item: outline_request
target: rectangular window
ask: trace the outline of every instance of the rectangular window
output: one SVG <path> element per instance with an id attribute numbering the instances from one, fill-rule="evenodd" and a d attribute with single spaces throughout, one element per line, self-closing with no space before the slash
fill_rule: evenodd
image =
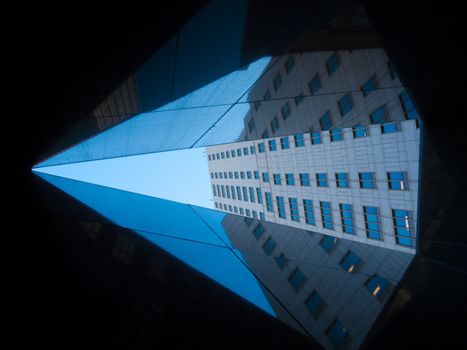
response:
<path id="1" fill-rule="evenodd" d="M 284 253 L 282 252 L 279 256 L 275 257 L 275 260 L 278 266 L 281 270 L 287 265 L 288 261 L 288 259 Z"/>
<path id="2" fill-rule="evenodd" d="M 231 155 L 233 159 L 236 155 L 235 150 L 231 150 Z"/>
<path id="3" fill-rule="evenodd" d="M 222 179 L 223 177 L 223 176 L 222 172 L 219 172 L 219 178 Z"/>
<path id="4" fill-rule="evenodd" d="M 330 342 L 335 349 L 344 349 L 350 338 L 349 334 L 347 330 L 338 319 L 335 319 L 335 320 L 328 328 L 325 333 Z"/>
<path id="5" fill-rule="evenodd" d="M 218 176 L 218 172 L 215 172 L 215 178 L 218 179 L 219 175 Z"/>
<path id="6" fill-rule="evenodd" d="M 258 171 L 254 171 L 254 177 L 255 179 L 259 179 L 259 172 Z"/>
<path id="7" fill-rule="evenodd" d="M 300 173 L 299 175 L 300 181 L 300 185 L 303 186 L 310 186 L 310 182 L 309 175 L 308 173 Z"/>
<path id="8" fill-rule="evenodd" d="M 273 134 L 277 131 L 279 130 L 280 126 L 279 121 L 276 115 L 272 120 L 270 124 L 271 125 L 271 129 Z"/>
<path id="9" fill-rule="evenodd" d="M 273 251 L 277 245 L 273 238 L 271 237 L 269 237 L 265 242 L 263 245 L 263 249 L 266 255 L 270 255 Z"/>
<path id="10" fill-rule="evenodd" d="M 242 188 L 243 193 L 243 197 L 244 201 L 248 201 L 248 194 L 247 189 L 244 185 Z"/>
<path id="11" fill-rule="evenodd" d="M 284 121 L 287 120 L 291 113 L 290 108 L 290 106 L 288 102 L 286 102 L 281 109 L 282 118 Z"/>
<path id="12" fill-rule="evenodd" d="M 237 196 L 238 200 L 240 200 L 241 202 L 242 198 L 241 190 L 240 186 L 237 186 L 236 188 L 237 192 Z"/>
<path id="13" fill-rule="evenodd" d="M 406 172 L 387 172 L 388 185 L 389 189 L 403 190 L 407 190 L 409 189 L 408 184 L 408 177 Z"/>
<path id="14" fill-rule="evenodd" d="M 216 187 L 213 183 L 212 187 L 213 191 L 213 195 L 217 197 Z"/>
<path id="15" fill-rule="evenodd" d="M 289 138 L 287 137 L 282 137 L 280 140 L 281 145 L 281 149 L 289 149 Z"/>
<path id="16" fill-rule="evenodd" d="M 327 111 L 320 119 L 320 125 L 322 130 L 328 130 L 332 128 L 332 121 L 331 116 L 329 111 Z"/>
<path id="17" fill-rule="evenodd" d="M 251 215 L 251 213 L 249 209 L 245 209 L 245 215 L 248 217 L 252 216 Z"/>
<path id="18" fill-rule="evenodd" d="M 234 174 L 235 179 L 238 179 L 239 177 L 239 175 L 237 171 L 235 171 Z"/>
<path id="19" fill-rule="evenodd" d="M 377 84 L 376 75 L 374 75 L 369 79 L 361 86 L 361 90 L 364 97 L 368 96 L 372 91 L 376 90 L 377 86 Z"/>
<path id="20" fill-rule="evenodd" d="M 353 234 L 355 234 L 354 223 L 352 205 L 348 204 L 342 204 L 342 202 L 339 206 L 341 219 L 342 229 L 344 233 Z"/>
<path id="21" fill-rule="evenodd" d="M 273 208 L 272 201 L 271 193 L 267 192 L 265 192 L 266 205 L 267 209 L 269 212 L 273 212 Z"/>
<path id="22" fill-rule="evenodd" d="M 325 235 L 324 234 L 319 243 L 319 244 L 323 250 L 329 254 L 331 253 L 331 252 L 334 248 L 338 240 L 337 237 L 336 237 Z"/>
<path id="23" fill-rule="evenodd" d="M 216 185 L 217 188 L 217 192 L 219 198 L 221 196 L 220 185 Z"/>
<path id="24" fill-rule="evenodd" d="M 318 318 L 326 306 L 323 299 L 322 298 L 316 291 L 313 291 L 311 295 L 306 299 L 305 304 L 307 308 L 310 313 L 315 319 Z"/>
<path id="25" fill-rule="evenodd" d="M 235 187 L 233 186 L 231 186 L 231 193 L 232 199 L 236 200 L 234 199 L 236 199 Z"/>
<path id="26" fill-rule="evenodd" d="M 260 220 L 265 220 L 265 214 L 262 212 L 260 212 Z"/>
<path id="27" fill-rule="evenodd" d="M 270 140 L 268 141 L 269 147 L 269 151 L 276 151 L 277 149 L 276 145 L 276 141 L 274 140 Z"/>
<path id="28" fill-rule="evenodd" d="M 251 171 L 247 171 L 246 173 L 247 177 L 247 179 L 252 179 L 252 175 Z"/>
<path id="29" fill-rule="evenodd" d="M 237 151 L 237 156 L 241 157 L 240 156 L 242 155 L 241 148 L 238 148 Z"/>
<path id="30" fill-rule="evenodd" d="M 238 213 L 238 209 L 235 205 L 234 207 L 233 210 L 234 208 L 234 213 Z"/>
<path id="31" fill-rule="evenodd" d="M 212 180 L 214 177 L 214 173 L 212 172 L 210 173 Z"/>
<path id="32" fill-rule="evenodd" d="M 286 218 L 285 209 L 284 200 L 282 196 L 276 196 L 277 206 L 277 207 L 279 218 L 283 218 L 284 219 Z"/>
<path id="33" fill-rule="evenodd" d="M 322 224 L 324 228 L 332 230 L 334 229 L 333 224 L 331 208 L 331 204 L 330 202 L 326 202 L 320 201 L 320 208 L 321 214 Z"/>
<path id="34" fill-rule="evenodd" d="M 250 146 L 250 152 L 252 155 L 256 153 L 256 150 L 254 146 Z"/>
<path id="35" fill-rule="evenodd" d="M 350 186 L 348 173 L 335 173 L 336 182 L 336 186 L 339 188 L 349 188 Z"/>
<path id="36" fill-rule="evenodd" d="M 220 153 L 216 153 L 216 159 L 219 160 L 220 159 L 219 154 Z"/>
<path id="37" fill-rule="evenodd" d="M 208 155 L 208 161 L 211 161 L 211 155 Z"/>
<path id="38" fill-rule="evenodd" d="M 382 124 L 388 121 L 387 116 L 387 110 L 385 105 L 384 105 L 382 106 L 381 106 L 375 110 L 370 114 L 370 120 L 372 124 Z"/>
<path id="39" fill-rule="evenodd" d="M 331 129 L 329 133 L 331 142 L 335 142 L 340 141 L 343 139 L 343 136 L 340 128 L 335 128 L 337 129 Z"/>
<path id="40" fill-rule="evenodd" d="M 313 214 L 312 201 L 307 199 L 304 199 L 303 201 L 305 217 L 305 221 L 306 223 L 311 225 L 315 225 L 314 216 Z"/>
<path id="41" fill-rule="evenodd" d="M 226 188 L 226 192 L 227 198 L 231 199 L 229 198 L 231 198 L 230 191 L 230 186 L 227 185 Z"/>
<path id="42" fill-rule="evenodd" d="M 245 179 L 245 172 L 244 171 L 240 171 L 240 177 L 241 179 Z"/>
<path id="43" fill-rule="evenodd" d="M 279 71 L 275 77 L 274 76 L 273 82 L 274 90 L 276 93 L 282 84 L 282 78 L 280 73 Z"/>
<path id="44" fill-rule="evenodd" d="M 255 198 L 254 189 L 253 187 L 249 187 L 250 200 L 253 204 L 255 202 Z"/>
<path id="45" fill-rule="evenodd" d="M 292 71 L 295 66 L 295 61 L 293 56 L 292 55 L 288 57 L 284 65 L 285 67 L 286 73 L 288 74 Z"/>
<path id="46" fill-rule="evenodd" d="M 364 215 L 364 219 L 367 238 L 382 240 L 381 221 L 379 211 L 380 210 L 376 207 L 363 206 Z"/>
<path id="47" fill-rule="evenodd" d="M 264 143 L 259 143 L 258 145 L 258 149 L 259 153 L 264 153 Z"/>
<path id="48" fill-rule="evenodd" d="M 353 106 L 353 102 L 350 94 L 347 94 L 338 100 L 338 107 L 341 117 L 345 116 L 348 113 L 352 110 Z"/>
<path id="49" fill-rule="evenodd" d="M 349 250 L 342 259 L 339 264 L 343 270 L 347 271 L 348 272 L 355 272 L 361 263 L 360 259 L 356 254 Z"/>
<path id="50" fill-rule="evenodd" d="M 356 138 L 362 138 L 366 136 L 368 136 L 368 130 L 365 126 L 357 125 L 355 126 L 354 126 L 352 130 L 353 130 L 353 137 Z"/>
<path id="51" fill-rule="evenodd" d="M 360 188 L 369 189 L 375 189 L 376 187 L 376 185 L 375 174 L 371 172 L 367 172 L 363 173 L 359 173 L 359 180 Z"/>
<path id="52" fill-rule="evenodd" d="M 221 159 L 225 159 L 225 153 L 223 152 L 221 152 Z"/>
<path id="53" fill-rule="evenodd" d="M 289 198 L 289 205 L 292 222 L 293 221 L 299 222 L 299 214 L 297 200 L 296 198 Z"/>
<path id="54" fill-rule="evenodd" d="M 392 209 L 392 214 L 393 220 L 394 230 L 396 241 L 396 243 L 401 245 L 408 246 L 413 246 L 413 241 L 411 233 L 413 226 L 412 212 L 411 211 L 396 209 Z"/>
<path id="55" fill-rule="evenodd" d="M 381 300 L 383 299 L 389 286 L 389 281 L 386 279 L 377 275 L 374 275 L 369 278 L 368 279 L 365 284 L 366 287 L 370 292 L 373 296 Z"/>
<path id="56" fill-rule="evenodd" d="M 293 173 L 289 173 L 285 174 L 286 181 L 286 185 L 290 186 L 294 186 L 294 178 Z"/>
<path id="57" fill-rule="evenodd" d="M 303 147 L 304 145 L 303 135 L 301 134 L 296 134 L 295 136 L 294 134 L 294 139 L 295 147 Z"/>
<path id="58" fill-rule="evenodd" d="M 224 185 L 221 185 L 222 198 L 223 196 L 225 199 L 225 190 Z"/>
<path id="59" fill-rule="evenodd" d="M 392 123 L 388 123 L 381 125 L 381 133 L 383 134 L 394 133 L 400 131 L 400 123 L 396 122 Z"/>
<path id="60" fill-rule="evenodd" d="M 404 115 L 407 120 L 413 119 L 417 119 L 418 118 L 418 114 L 415 108 L 415 107 L 410 99 L 408 94 L 406 91 L 402 91 L 399 95 L 399 99 Z"/>
<path id="61" fill-rule="evenodd" d="M 245 156 L 247 156 L 249 154 L 248 149 L 248 147 L 244 147 L 243 150 L 244 157 Z"/>
<path id="62" fill-rule="evenodd" d="M 244 215 L 244 210 L 241 206 L 239 209 L 239 213 L 240 215 Z"/>
<path id="63" fill-rule="evenodd" d="M 215 208 L 218 208 L 218 204 L 219 203 L 215 202 Z"/>
<path id="64" fill-rule="evenodd" d="M 315 75 L 309 83 L 308 85 L 310 93 L 312 94 L 316 94 L 321 88 L 321 86 L 322 86 L 320 77 L 318 73 L 315 74 Z"/>
<path id="65" fill-rule="evenodd" d="M 320 187 L 328 187 L 328 183 L 327 174 L 325 173 L 317 173 L 316 176 L 317 186 Z"/>
<path id="66" fill-rule="evenodd" d="M 233 173 L 231 172 L 229 172 L 229 179 L 232 179 L 233 177 Z"/>
<path id="67" fill-rule="evenodd" d="M 306 278 L 303 272 L 297 267 L 290 275 L 288 279 L 289 282 L 295 291 L 297 291 L 301 289 L 306 282 Z"/>
<path id="68" fill-rule="evenodd" d="M 340 59 L 337 53 L 338 52 L 334 53 L 327 59 L 326 63 L 326 67 L 328 75 L 331 76 L 335 73 L 340 66 L 341 64 Z"/>
<path id="69" fill-rule="evenodd" d="M 226 158 L 230 158 L 230 153 L 228 150 L 226 153 Z"/>
<path id="70" fill-rule="evenodd" d="M 316 144 L 321 144 L 322 142 L 321 137 L 321 133 L 318 131 L 314 131 L 310 133 L 311 143 L 311 144 L 315 145 Z"/>
<path id="71" fill-rule="evenodd" d="M 256 219 L 257 219 L 257 211 L 253 210 L 252 211 L 252 217 Z"/>
<path id="72" fill-rule="evenodd" d="M 261 188 L 259 187 L 256 188 L 257 199 L 259 204 L 262 204 L 262 197 Z"/>
<path id="73" fill-rule="evenodd" d="M 267 172 L 263 172 L 262 175 L 262 179 L 264 183 L 268 183 L 269 181 L 269 173 Z"/>
<path id="74" fill-rule="evenodd" d="M 273 174 L 273 181 L 275 185 L 281 185 L 281 179 L 280 174 Z"/>

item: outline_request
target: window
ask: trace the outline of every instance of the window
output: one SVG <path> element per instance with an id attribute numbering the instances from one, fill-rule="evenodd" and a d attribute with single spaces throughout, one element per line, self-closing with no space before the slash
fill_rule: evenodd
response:
<path id="1" fill-rule="evenodd" d="M 377 88 L 377 84 L 376 75 L 374 75 L 369 79 L 361 86 L 361 90 L 363 94 L 364 97 L 368 96 L 369 94 Z"/>
<path id="2" fill-rule="evenodd" d="M 264 153 L 264 143 L 259 143 L 258 146 L 259 153 Z"/>
<path id="3" fill-rule="evenodd" d="M 384 105 L 378 108 L 370 114 L 370 120 L 372 124 L 382 124 L 386 122 L 387 120 L 387 115 L 386 106 Z"/>
<path id="4" fill-rule="evenodd" d="M 252 214 L 253 218 L 257 219 L 257 211 L 253 210 L 252 209 Z"/>
<path id="5" fill-rule="evenodd" d="M 339 264 L 343 270 L 350 272 L 354 272 L 358 268 L 361 263 L 360 259 L 356 254 L 349 250 L 342 259 Z"/>
<path id="6" fill-rule="evenodd" d="M 276 141 L 274 140 L 270 140 L 268 141 L 269 147 L 269 151 L 276 151 L 277 149 L 276 145 Z"/>
<path id="7" fill-rule="evenodd" d="M 230 152 L 228 151 L 226 151 L 226 158 L 230 158 Z"/>
<path id="8" fill-rule="evenodd" d="M 413 119 L 417 119 L 418 118 L 418 114 L 415 108 L 406 91 L 404 91 L 399 94 L 399 99 L 404 115 L 407 120 Z"/>
<path id="9" fill-rule="evenodd" d="M 408 180 L 407 173 L 405 172 L 387 172 L 387 176 L 389 189 L 406 190 L 408 190 Z"/>
<path id="10" fill-rule="evenodd" d="M 329 76 L 332 76 L 337 70 L 340 67 L 341 63 L 339 57 L 337 53 L 333 53 L 328 59 L 326 62 L 326 68 Z"/>
<path id="11" fill-rule="evenodd" d="M 326 202 L 320 201 L 320 206 L 322 223 L 323 227 L 324 228 L 332 230 L 334 229 L 333 225 L 331 209 L 331 204 L 330 202 Z"/>
<path id="12" fill-rule="evenodd" d="M 350 94 L 347 94 L 342 97 L 342 98 L 338 100 L 338 106 L 340 114 L 342 117 L 344 116 L 351 111 L 353 107 L 353 103 Z"/>
<path id="13" fill-rule="evenodd" d="M 252 179 L 252 175 L 251 171 L 247 171 L 246 173 L 247 177 L 247 179 Z"/>
<path id="14" fill-rule="evenodd" d="M 356 138 L 361 138 L 367 136 L 368 136 L 368 131 L 366 127 L 364 126 L 358 125 L 353 127 L 353 137 Z"/>
<path id="15" fill-rule="evenodd" d="M 238 179 L 239 178 L 239 174 L 238 171 L 235 171 L 234 174 L 235 179 Z"/>
<path id="16" fill-rule="evenodd" d="M 285 174 L 286 181 L 286 185 L 293 186 L 294 186 L 294 178 L 293 173 L 289 173 Z"/>
<path id="17" fill-rule="evenodd" d="M 214 173 L 212 172 L 210 173 L 212 180 L 214 177 Z"/>
<path id="18" fill-rule="evenodd" d="M 217 188 L 217 192 L 219 198 L 221 196 L 220 185 L 216 185 Z"/>
<path id="19" fill-rule="evenodd" d="M 284 219 L 286 218 L 285 209 L 284 200 L 282 196 L 278 196 L 276 197 L 277 203 L 277 207 L 279 218 L 283 218 Z"/>
<path id="20" fill-rule="evenodd" d="M 408 246 L 413 246 L 413 241 L 411 235 L 412 225 L 413 227 L 412 220 L 412 214 L 410 211 L 397 209 L 392 209 L 392 213 L 394 229 L 395 236 L 397 244 Z"/>
<path id="21" fill-rule="evenodd" d="M 234 208 L 234 213 L 238 213 L 238 209 L 235 205 L 234 207 L 233 210 Z"/>
<path id="22" fill-rule="evenodd" d="M 224 172 L 224 178 L 227 179 L 228 177 L 228 173 L 226 172 Z"/>
<path id="23" fill-rule="evenodd" d="M 303 135 L 301 134 L 296 134 L 295 136 L 294 134 L 294 139 L 295 147 L 303 147 L 304 145 Z"/>
<path id="24" fill-rule="evenodd" d="M 299 222 L 299 216 L 297 200 L 296 198 L 289 198 L 289 205 L 292 222 L 293 221 Z"/>
<path id="25" fill-rule="evenodd" d="M 380 210 L 376 207 L 363 206 L 366 233 L 368 238 L 382 240 L 381 221 L 379 211 Z"/>
<path id="26" fill-rule="evenodd" d="M 244 220 L 245 223 L 248 227 L 251 226 L 251 225 L 253 221 L 254 220 L 248 217 L 245 217 Z"/>
<path id="27" fill-rule="evenodd" d="M 261 138 L 268 138 L 269 136 L 268 131 L 266 128 L 261 135 Z"/>
<path id="28" fill-rule="evenodd" d="M 334 321 L 326 331 L 325 333 L 330 342 L 334 348 L 339 349 L 343 349 L 349 340 L 350 338 L 349 333 L 338 319 L 335 319 Z"/>
<path id="29" fill-rule="evenodd" d="M 235 187 L 233 186 L 231 186 L 231 193 L 232 199 L 236 200 L 234 199 L 236 199 Z"/>
<path id="30" fill-rule="evenodd" d="M 219 178 L 222 179 L 223 177 L 223 176 L 222 172 L 219 172 Z"/>
<path id="31" fill-rule="evenodd" d="M 335 246 L 338 240 L 337 237 L 330 236 L 326 235 L 323 235 L 322 239 L 320 240 L 319 244 L 323 250 L 329 254 L 330 254 L 333 249 Z"/>
<path id="32" fill-rule="evenodd" d="M 289 74 L 293 69 L 295 65 L 295 61 L 293 55 L 289 56 L 285 63 L 285 69 L 287 74 Z"/>
<path id="33" fill-rule="evenodd" d="M 229 175 L 229 179 L 232 179 L 233 178 L 233 174 L 231 171 L 227 174 Z"/>
<path id="34" fill-rule="evenodd" d="M 239 209 L 239 213 L 240 215 L 244 215 L 244 209 L 240 207 Z"/>
<path id="35" fill-rule="evenodd" d="M 267 172 L 263 172 L 262 174 L 262 178 L 263 182 L 268 183 L 269 181 L 269 173 Z"/>
<path id="36" fill-rule="evenodd" d="M 313 291 L 313 293 L 306 299 L 305 304 L 307 308 L 310 313 L 315 319 L 318 318 L 321 313 L 325 307 L 326 305 L 324 301 L 320 295 L 315 291 Z"/>
<path id="37" fill-rule="evenodd" d="M 226 192 L 227 198 L 231 199 L 229 198 L 231 198 L 230 191 L 230 187 L 228 186 L 226 186 Z"/>
<path id="38" fill-rule="evenodd" d="M 241 179 L 245 179 L 245 172 L 244 171 L 240 171 L 240 177 Z"/>
<path id="39" fill-rule="evenodd" d="M 287 265 L 288 261 L 288 259 L 284 253 L 282 252 L 279 256 L 275 257 L 275 260 L 278 266 L 281 270 Z"/>
<path id="40" fill-rule="evenodd" d="M 250 146 L 250 152 L 252 155 L 256 153 L 256 150 L 254 146 Z"/>
<path id="41" fill-rule="evenodd" d="M 242 198 L 241 190 L 240 186 L 237 186 L 236 188 L 237 192 L 237 196 L 238 200 L 240 200 L 241 202 Z"/>
<path id="42" fill-rule="evenodd" d="M 229 205 L 228 208 L 229 212 L 232 212 L 232 205 Z"/>
<path id="43" fill-rule="evenodd" d="M 221 159 L 225 159 L 225 153 L 223 152 L 221 152 Z"/>
<path id="44" fill-rule="evenodd" d="M 341 129 L 338 128 L 330 130 L 329 135 L 330 133 L 330 138 L 331 142 L 341 141 L 343 138 L 342 134 Z"/>
<path id="45" fill-rule="evenodd" d="M 218 172 L 215 172 L 215 177 L 217 180 L 219 176 Z"/>
<path id="46" fill-rule="evenodd" d="M 211 155 L 208 155 L 208 161 L 211 161 Z"/>
<path id="47" fill-rule="evenodd" d="M 250 200 L 253 204 L 255 202 L 255 198 L 254 189 L 253 187 L 249 187 Z"/>
<path id="48" fill-rule="evenodd" d="M 350 187 L 348 173 L 335 173 L 336 181 L 336 186 L 339 188 L 348 188 Z"/>
<path id="49" fill-rule="evenodd" d="M 216 159 L 219 160 L 220 156 L 219 158 L 219 153 L 216 153 Z"/>
<path id="50" fill-rule="evenodd" d="M 303 93 L 300 93 L 300 94 L 294 97 L 294 101 L 296 105 L 296 106 L 300 105 L 304 98 L 304 97 Z"/>
<path id="51" fill-rule="evenodd" d="M 374 173 L 370 172 L 366 172 L 364 173 L 359 173 L 359 178 L 360 188 L 369 189 L 374 189 L 376 188 L 376 184 L 375 177 Z"/>
<path id="52" fill-rule="evenodd" d="M 237 156 L 241 156 L 242 155 L 240 147 L 238 150 L 237 148 Z"/>
<path id="53" fill-rule="evenodd" d="M 354 223 L 352 205 L 348 204 L 341 204 L 343 203 L 339 204 L 342 228 L 342 232 L 350 234 L 355 234 Z"/>
<path id="54" fill-rule="evenodd" d="M 302 271 L 297 267 L 290 275 L 288 279 L 289 282 L 295 291 L 298 291 L 306 282 L 306 278 Z"/>
<path id="55" fill-rule="evenodd" d="M 236 155 L 235 150 L 231 150 L 231 155 L 233 159 Z"/>
<path id="56" fill-rule="evenodd" d="M 303 201 L 305 217 L 305 221 L 306 223 L 311 225 L 315 225 L 314 217 L 313 212 L 312 205 L 312 201 L 307 199 L 304 199 Z"/>
<path id="57" fill-rule="evenodd" d="M 260 212 L 260 218 L 261 220 L 265 220 L 265 214 L 262 212 Z"/>
<path id="58" fill-rule="evenodd" d="M 250 217 L 251 214 L 250 209 L 245 209 L 245 215 L 248 217 Z"/>
<path id="59" fill-rule="evenodd" d="M 213 183 L 212 187 L 213 191 L 213 195 L 217 197 L 216 187 Z"/>
<path id="60" fill-rule="evenodd" d="M 316 174 L 317 186 L 320 187 L 328 187 L 328 183 L 327 174 L 325 173 L 318 173 Z"/>
<path id="61" fill-rule="evenodd" d="M 244 201 L 248 201 L 248 194 L 247 189 L 244 185 L 242 188 L 243 193 L 243 197 Z"/>
<path id="62" fill-rule="evenodd" d="M 263 100 L 269 100 L 271 98 L 271 94 L 269 89 L 267 89 L 263 96 Z"/>
<path id="63" fill-rule="evenodd" d="M 277 117 L 276 115 L 272 120 L 270 124 L 271 125 L 271 129 L 273 134 L 277 131 L 278 131 L 280 127 L 278 118 Z"/>
<path id="64" fill-rule="evenodd" d="M 282 80 L 280 72 L 279 71 L 273 80 L 274 91 L 276 91 L 276 93 L 282 84 Z"/>
<path id="65" fill-rule="evenodd" d="M 259 179 L 259 172 L 258 171 L 254 171 L 254 177 L 255 179 Z"/>
<path id="66" fill-rule="evenodd" d="M 219 203 L 215 202 L 215 207 L 218 208 L 218 204 Z"/>
<path id="67" fill-rule="evenodd" d="M 269 212 L 273 212 L 273 208 L 272 201 L 271 193 L 267 192 L 265 192 L 266 205 L 267 209 Z M 263 219 L 264 221 L 264 218 Z"/>
<path id="68" fill-rule="evenodd" d="M 253 117 L 248 123 L 248 129 L 251 134 L 255 129 L 255 123 Z"/>
<path id="69" fill-rule="evenodd" d="M 258 111 L 260 109 L 261 105 L 261 101 L 257 100 L 253 102 L 254 107 L 255 111 Z"/>
<path id="70" fill-rule="evenodd" d="M 316 73 L 314 77 L 311 80 L 308 85 L 309 89 L 311 94 L 316 94 L 321 88 L 321 81 L 320 77 L 318 73 Z"/>
<path id="71" fill-rule="evenodd" d="M 300 173 L 299 175 L 300 181 L 300 185 L 303 186 L 310 186 L 310 182 L 309 175 L 308 173 Z"/>
<path id="72" fill-rule="evenodd" d="M 270 255 L 273 251 L 277 245 L 273 238 L 271 237 L 269 237 L 263 245 L 263 249 L 266 254 L 266 255 Z"/>
<path id="73" fill-rule="evenodd" d="M 275 185 L 281 185 L 281 179 L 280 174 L 273 174 L 273 181 Z"/>
<path id="74" fill-rule="evenodd" d="M 375 276 L 371 276 L 366 282 L 365 285 L 372 295 L 380 300 L 382 300 L 384 297 L 389 286 L 389 281 L 386 279 L 377 275 L 373 275 Z"/>
<path id="75" fill-rule="evenodd" d="M 281 149 L 289 149 L 289 138 L 287 137 L 282 137 L 280 140 L 281 145 Z"/>
<path id="76" fill-rule="evenodd" d="M 249 153 L 248 152 L 248 147 L 244 147 L 243 150 L 244 157 L 245 155 L 246 157 Z"/>
<path id="77" fill-rule="evenodd" d="M 259 187 L 256 188 L 257 199 L 259 204 L 262 204 L 262 199 L 261 188 Z"/>
<path id="78" fill-rule="evenodd" d="M 321 133 L 318 131 L 314 131 L 310 133 L 311 140 L 311 144 L 315 145 L 316 144 L 320 144 L 322 143 L 321 138 Z"/>
<path id="79" fill-rule="evenodd" d="M 331 129 L 332 125 L 333 125 L 332 122 L 331 116 L 329 111 L 327 111 L 320 119 L 320 125 L 322 130 L 327 130 Z"/>
<path id="80" fill-rule="evenodd" d="M 225 204 L 223 204 L 224 210 L 228 211 L 227 210 L 227 205 Z"/>
<path id="81" fill-rule="evenodd" d="M 260 239 L 264 232 L 264 226 L 259 223 L 256 226 L 253 231 L 253 237 L 254 235 L 256 239 Z"/>
<path id="82" fill-rule="evenodd" d="M 289 117 L 291 113 L 290 108 L 290 106 L 288 102 L 286 102 L 281 109 L 282 117 L 284 121 Z"/>
<path id="83" fill-rule="evenodd" d="M 397 122 L 393 123 L 388 123 L 381 125 L 381 133 L 384 134 L 392 133 L 400 131 L 400 124 Z"/>
<path id="84" fill-rule="evenodd" d="M 224 185 L 221 185 L 222 198 L 223 196 L 225 198 L 226 197 L 225 192 L 225 190 Z"/>

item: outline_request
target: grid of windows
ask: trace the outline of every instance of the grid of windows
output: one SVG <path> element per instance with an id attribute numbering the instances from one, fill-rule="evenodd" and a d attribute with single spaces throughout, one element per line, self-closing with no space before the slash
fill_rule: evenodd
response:
<path id="1" fill-rule="evenodd" d="M 388 185 L 389 189 L 406 190 L 408 190 L 408 180 L 407 173 L 405 172 L 387 172 Z"/>
<path id="2" fill-rule="evenodd" d="M 363 206 L 364 216 L 365 228 L 368 239 L 369 238 L 382 240 L 381 221 L 378 207 Z"/>
<path id="3" fill-rule="evenodd" d="M 302 186 L 310 186 L 310 181 L 309 174 L 307 173 L 301 173 L 299 174 L 300 184 Z"/>
<path id="4" fill-rule="evenodd" d="M 277 209 L 279 218 L 283 218 L 284 219 L 286 218 L 285 209 L 284 200 L 282 196 L 278 196 L 276 197 L 277 205 Z"/>
<path id="5" fill-rule="evenodd" d="M 335 173 L 336 182 L 336 186 L 339 188 L 349 188 L 350 186 L 349 178 L 348 173 Z"/>
<path id="6" fill-rule="evenodd" d="M 345 233 L 351 234 L 355 234 L 353 213 L 352 206 L 353 205 L 340 203 L 339 205 L 341 220 L 342 227 L 342 231 Z"/>
<path id="7" fill-rule="evenodd" d="M 323 228 L 330 229 L 331 231 L 334 227 L 332 219 L 331 204 L 332 203 L 328 202 L 320 201 L 320 206 L 321 216 Z"/>
<path id="8" fill-rule="evenodd" d="M 353 106 L 352 98 L 351 98 L 350 94 L 347 94 L 342 97 L 342 98 L 338 100 L 338 107 L 340 114 L 342 117 L 344 116 L 352 110 Z"/>
<path id="9" fill-rule="evenodd" d="M 325 173 L 317 173 L 316 176 L 317 186 L 320 187 L 328 187 L 328 183 L 327 174 Z"/>
<path id="10" fill-rule="evenodd" d="M 359 173 L 359 180 L 360 188 L 369 189 L 375 189 L 376 187 L 375 174 L 372 172 L 365 172 L 363 173 Z"/>
<path id="11" fill-rule="evenodd" d="M 291 217 L 292 221 L 300 222 L 299 217 L 298 206 L 297 199 L 295 198 L 289 198 L 289 205 Z"/>
<path id="12" fill-rule="evenodd" d="M 282 137 L 280 140 L 281 145 L 281 149 L 289 149 L 289 138 L 287 137 Z"/>
<path id="13" fill-rule="evenodd" d="M 273 181 L 275 185 L 281 185 L 281 179 L 280 174 L 273 174 Z"/>
<path id="14" fill-rule="evenodd" d="M 401 245 L 408 246 L 413 246 L 413 240 L 411 236 L 412 224 L 412 214 L 410 211 L 397 209 L 392 209 L 392 214 L 393 220 L 394 230 L 396 241 L 396 243 Z"/>
<path id="15" fill-rule="evenodd" d="M 313 214 L 312 201 L 308 199 L 303 199 L 304 210 L 305 216 L 305 221 L 306 223 L 311 225 L 315 225 L 314 216 Z"/>

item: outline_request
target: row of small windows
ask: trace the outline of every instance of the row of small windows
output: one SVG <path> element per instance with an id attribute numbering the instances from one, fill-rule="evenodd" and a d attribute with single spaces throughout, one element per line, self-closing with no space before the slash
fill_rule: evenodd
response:
<path id="1" fill-rule="evenodd" d="M 265 217 L 263 212 L 259 212 L 259 217 L 257 211 L 235 206 L 228 204 L 223 203 L 215 202 L 215 207 L 218 209 L 228 211 L 233 213 L 242 215 L 246 215 L 247 218 L 251 218 L 265 220 Z"/>
<path id="2" fill-rule="evenodd" d="M 273 173 L 272 179 L 274 185 L 282 185 L 284 181 L 287 186 L 295 186 L 297 180 L 300 186 L 307 187 L 311 186 L 310 173 L 299 173 L 298 178 L 292 173 L 281 174 Z M 405 191 L 409 190 L 409 182 L 407 172 L 386 172 L 387 177 L 386 181 L 389 189 Z M 231 172 L 211 172 L 211 178 L 230 179 L 246 179 L 255 179 L 260 180 L 260 175 L 258 171 L 237 171 Z M 365 189 L 377 189 L 377 181 L 374 172 L 360 172 L 357 180 L 360 188 Z M 351 188 L 350 183 L 357 181 L 349 179 L 349 173 L 345 172 L 335 173 L 335 182 L 337 188 Z M 317 187 L 329 187 L 328 173 L 315 173 L 315 179 Z M 270 183 L 269 172 L 262 172 L 261 178 L 264 183 Z M 213 185 L 213 190 L 214 196 L 220 196 L 219 186 L 223 187 L 225 185 Z"/>
<path id="3" fill-rule="evenodd" d="M 242 156 L 247 156 L 250 154 L 252 155 L 256 153 L 256 151 L 255 146 L 252 146 L 248 147 L 239 148 L 231 150 L 230 150 L 223 152 L 219 152 L 214 154 L 210 154 L 208 155 L 208 159 L 209 161 L 214 160 L 233 158 Z"/>

